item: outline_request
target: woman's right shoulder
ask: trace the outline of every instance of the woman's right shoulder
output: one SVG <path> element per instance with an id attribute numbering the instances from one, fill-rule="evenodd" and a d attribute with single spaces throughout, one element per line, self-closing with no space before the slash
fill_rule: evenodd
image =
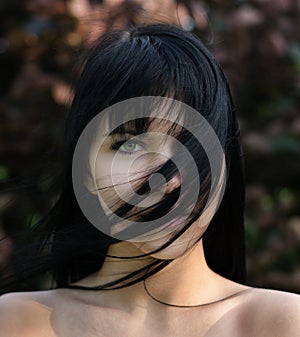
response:
<path id="1" fill-rule="evenodd" d="M 41 331 L 48 332 L 43 336 L 56 336 L 50 333 L 51 329 L 50 316 L 53 309 L 51 304 L 58 295 L 56 291 L 38 291 L 36 292 L 22 292 L 10 293 L 0 296 L 0 337 L 34 337 L 38 336 L 42 337 Z M 36 334 L 38 330 L 40 334 Z"/>
<path id="2" fill-rule="evenodd" d="M 0 337 L 15 337 L 23 335 L 25 337 L 30 336 L 30 331 L 32 331 L 32 315 L 35 311 L 32 306 L 30 298 L 24 293 L 11 293 L 0 296 Z"/>

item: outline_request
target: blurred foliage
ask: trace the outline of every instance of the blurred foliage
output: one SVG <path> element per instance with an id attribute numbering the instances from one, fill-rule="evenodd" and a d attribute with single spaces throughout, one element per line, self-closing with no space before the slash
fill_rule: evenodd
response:
<path id="1" fill-rule="evenodd" d="M 9 234 L 8 239 L 0 243 L 0 264 L 6 263 L 16 242 L 11 239 L 11 235 L 37 221 L 51 206 L 57 192 L 55 187 L 51 188 L 52 177 L 59 169 L 64 122 L 72 95 L 72 84 L 76 79 L 80 68 L 73 65 L 79 64 L 81 52 L 102 32 L 113 27 L 121 27 L 131 22 L 171 22 L 195 33 L 208 45 L 224 69 L 232 88 L 241 126 L 245 161 L 247 190 L 246 211 L 246 223 L 249 283 L 253 285 L 300 292 L 300 113 L 300 32 L 299 28 L 300 0 L 292 0 L 180 1 L 171 0 L 133 1 L 44 0 L 0 1 L 0 122 L 0 177 L 1 187 L 0 204 L 1 208 L 0 235 Z M 15 184 L 23 187 L 14 189 Z"/>

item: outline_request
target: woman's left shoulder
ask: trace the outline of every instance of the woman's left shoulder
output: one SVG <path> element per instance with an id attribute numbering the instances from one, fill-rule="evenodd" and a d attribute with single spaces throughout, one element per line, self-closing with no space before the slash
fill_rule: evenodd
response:
<path id="1" fill-rule="evenodd" d="M 258 336 L 279 336 L 300 337 L 300 295 L 283 291 L 259 288 L 252 288 L 251 295 L 249 298 L 247 307 L 248 307 L 250 315 L 255 318 L 255 325 L 259 332 Z"/>
<path id="2" fill-rule="evenodd" d="M 257 302 L 262 306 L 266 305 L 269 306 L 273 304 L 271 309 L 276 311 L 290 308 L 294 308 L 296 310 L 300 310 L 300 295 L 293 293 L 284 291 L 268 289 L 264 288 L 252 288 L 252 297 L 253 301 Z"/>

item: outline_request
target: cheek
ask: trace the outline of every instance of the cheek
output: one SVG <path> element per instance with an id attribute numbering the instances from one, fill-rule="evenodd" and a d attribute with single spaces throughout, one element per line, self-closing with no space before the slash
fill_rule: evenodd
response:
<path id="1" fill-rule="evenodd" d="M 96 160 L 94 169 L 97 188 L 101 190 L 104 188 L 115 189 L 116 195 L 123 199 L 131 193 L 134 193 L 141 186 L 143 182 L 147 180 L 146 174 L 147 174 L 146 168 L 149 167 L 149 163 L 129 155 L 117 155 L 104 153 L 99 155 Z"/>
<path id="2" fill-rule="evenodd" d="M 140 185 L 138 177 L 136 173 L 136 168 L 134 167 L 130 171 L 129 162 L 126 158 L 119 160 L 112 154 L 103 153 L 103 154 L 98 155 L 93 169 L 95 179 L 94 186 L 94 190 L 99 192 L 94 194 L 98 194 L 101 205 L 107 214 L 111 214 L 111 212 L 116 211 L 119 206 L 120 208 L 120 202 L 127 202 L 129 197 L 138 187 Z"/>

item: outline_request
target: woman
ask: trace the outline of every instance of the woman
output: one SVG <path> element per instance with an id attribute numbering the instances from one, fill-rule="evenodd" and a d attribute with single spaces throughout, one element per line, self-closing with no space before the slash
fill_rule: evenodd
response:
<path id="1" fill-rule="evenodd" d="M 50 213 L 36 225 L 34 249 L 15 258 L 14 271 L 2 282 L 4 287 L 18 280 L 24 280 L 50 270 L 55 282 L 52 290 L 5 294 L 0 301 L 0 336 L 148 336 L 300 336 L 300 300 L 298 295 L 269 290 L 252 288 L 245 285 L 245 264 L 243 218 L 244 191 L 239 134 L 239 130 L 227 82 L 219 66 L 201 42 L 190 34 L 170 25 L 145 25 L 107 33 L 98 40 L 86 61 L 66 124 L 66 161 L 61 181 L 62 187 L 60 196 Z"/>

